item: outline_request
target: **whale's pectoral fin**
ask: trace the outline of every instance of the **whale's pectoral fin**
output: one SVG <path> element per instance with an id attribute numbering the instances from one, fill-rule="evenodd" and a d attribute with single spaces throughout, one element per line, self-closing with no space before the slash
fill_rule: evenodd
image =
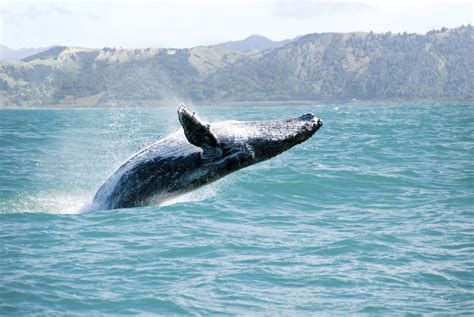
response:
<path id="1" fill-rule="evenodd" d="M 192 144 L 203 149 L 203 159 L 208 160 L 215 160 L 222 157 L 222 148 L 219 140 L 209 125 L 202 122 L 199 119 L 195 114 L 188 111 L 184 105 L 181 105 L 178 110 L 179 120 L 183 128 L 187 140 Z"/>

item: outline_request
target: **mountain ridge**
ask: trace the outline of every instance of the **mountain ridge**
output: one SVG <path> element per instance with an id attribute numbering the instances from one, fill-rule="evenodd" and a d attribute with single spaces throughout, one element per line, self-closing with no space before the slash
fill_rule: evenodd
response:
<path id="1" fill-rule="evenodd" d="M 412 100 L 451 100 L 474 101 L 474 63 L 470 53 L 474 44 L 474 29 L 469 25 L 453 29 L 434 30 L 424 34 L 356 32 L 348 33 L 315 33 L 305 35 L 277 47 L 246 51 L 231 50 L 221 45 L 196 47 L 188 49 L 149 48 L 143 49 L 123 49 L 109 48 L 97 49 L 60 47 L 31 56 L 22 61 L 0 63 L 0 106 L 24 106 L 64 104 L 79 105 L 88 103 L 92 105 L 141 104 L 176 98 L 186 99 L 195 102 L 240 102 L 306 100 L 331 101 Z"/>
<path id="2" fill-rule="evenodd" d="M 27 48 L 13 49 L 1 44 L 0 45 L 0 62 L 3 61 L 10 61 L 21 60 L 27 57 L 50 49 L 58 45 L 47 46 L 49 47 Z"/>
<path id="3" fill-rule="evenodd" d="M 230 50 L 238 51 L 242 52 L 246 52 L 254 50 L 264 50 L 282 46 L 288 43 L 297 39 L 298 38 L 292 39 L 288 39 L 280 41 L 274 41 L 264 36 L 256 34 L 253 34 L 242 40 L 236 41 L 230 41 L 215 45 L 216 46 L 222 46 Z"/>

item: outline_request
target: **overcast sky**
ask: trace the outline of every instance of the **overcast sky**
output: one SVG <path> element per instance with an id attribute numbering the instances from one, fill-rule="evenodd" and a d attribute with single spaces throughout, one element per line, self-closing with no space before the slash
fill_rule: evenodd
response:
<path id="1" fill-rule="evenodd" d="M 239 40 L 253 34 L 261 34 L 276 41 L 310 33 L 364 31 L 385 32 L 409 32 L 424 33 L 434 28 L 455 27 L 462 25 L 473 24 L 474 8 L 473 1 L 426 1 L 420 0 L 402 1 L 363 1 L 353 2 L 298 0 L 294 1 L 280 0 L 235 0 L 227 1 L 223 0 L 193 1 L 189 0 L 161 1 L 156 0 L 120 1 L 101 0 L 77 1 L 50 1 L 34 0 L 16 1 L 0 0 L 0 43 L 16 49 L 23 47 L 42 47 L 54 44 L 97 48 L 106 47 L 191 47 L 199 45 L 209 45 L 231 40 Z"/>

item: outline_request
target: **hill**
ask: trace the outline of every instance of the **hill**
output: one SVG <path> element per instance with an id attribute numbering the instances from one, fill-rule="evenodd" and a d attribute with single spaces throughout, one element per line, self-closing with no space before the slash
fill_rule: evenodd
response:
<path id="1" fill-rule="evenodd" d="M 313 100 L 324 101 L 377 100 L 402 100 L 406 101 L 425 100 L 441 101 L 445 100 L 474 101 L 474 60 L 471 55 L 474 44 L 474 30 L 472 26 L 464 26 L 453 29 L 443 29 L 425 34 L 325 33 L 302 36 L 282 46 L 261 50 L 241 51 L 229 49 L 223 46 L 199 47 L 188 49 L 118 49 L 112 48 L 94 49 L 67 47 L 56 47 L 20 61 L 0 63 L 0 106 L 37 106 L 43 104 L 104 105 L 124 104 L 135 105 L 170 99 L 175 97 L 188 99 L 196 102 Z"/>
<path id="2" fill-rule="evenodd" d="M 253 50 L 264 50 L 268 49 L 282 46 L 294 40 L 272 41 L 272 40 L 260 35 L 252 35 L 240 41 L 233 41 L 222 43 L 217 46 L 222 46 L 230 50 L 238 51 L 243 52 L 247 52 Z"/>
<path id="3" fill-rule="evenodd" d="M 42 48 L 23 48 L 15 50 L 8 47 L 0 44 L 0 61 L 11 61 L 20 60 L 27 57 L 49 49 L 53 47 L 55 47 L 54 46 Z"/>

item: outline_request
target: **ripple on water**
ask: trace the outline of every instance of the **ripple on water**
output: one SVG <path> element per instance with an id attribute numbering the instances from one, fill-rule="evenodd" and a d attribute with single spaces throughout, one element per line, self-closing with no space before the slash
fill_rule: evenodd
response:
<path id="1" fill-rule="evenodd" d="M 173 131 L 177 126 L 174 109 L 95 109 L 52 111 L 0 110 L 0 273 L 0 314 L 13 315 L 48 314 L 87 315 L 118 314 L 233 314 L 292 315 L 325 314 L 471 314 L 474 309 L 474 282 L 473 195 L 474 163 L 473 159 L 474 107 L 461 105 L 373 106 L 319 106 L 239 107 L 199 107 L 203 118 L 251 120 L 292 116 L 311 111 L 326 122 L 324 127 L 309 141 L 274 159 L 241 171 L 209 186 L 156 206 L 95 212 L 80 212 L 101 182 L 125 159 L 139 147 Z M 439 130 L 440 117 L 451 123 Z"/>

